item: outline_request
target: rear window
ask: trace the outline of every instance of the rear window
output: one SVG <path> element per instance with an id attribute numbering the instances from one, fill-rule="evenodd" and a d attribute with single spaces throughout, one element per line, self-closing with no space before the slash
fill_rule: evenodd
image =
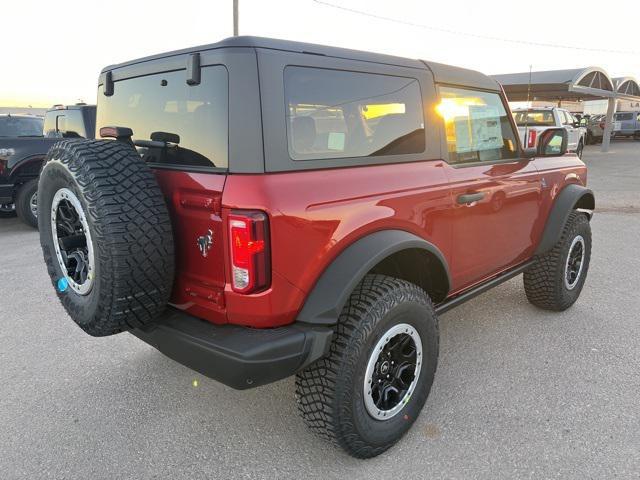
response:
<path id="1" fill-rule="evenodd" d="M 186 85 L 186 74 L 184 70 L 157 74 L 114 82 L 114 93 L 111 97 L 104 96 L 100 87 L 98 98 L 97 132 L 103 126 L 116 126 L 132 128 L 134 140 L 150 140 L 154 131 L 179 135 L 180 140 L 177 146 L 162 148 L 145 146 L 137 148 L 144 160 L 152 164 L 186 167 L 207 167 L 228 168 L 228 75 L 225 66 L 210 66 L 201 68 L 201 83 L 193 86 Z"/>
<path id="2" fill-rule="evenodd" d="M 43 136 L 43 119 L 38 117 L 27 117 L 5 116 L 0 118 L 0 137 L 22 137 Z"/>
<path id="3" fill-rule="evenodd" d="M 424 118 L 419 84 L 417 79 L 382 75 L 303 67 L 287 67 L 284 74 L 288 146 L 290 156 L 294 160 L 345 158 L 420 153 L 425 150 Z"/>
<path id="4" fill-rule="evenodd" d="M 615 120 L 618 121 L 626 121 L 633 120 L 633 113 L 616 113 L 615 116 Z"/>
<path id="5" fill-rule="evenodd" d="M 519 111 L 514 113 L 515 121 L 518 126 L 555 126 L 555 119 L 552 111 Z"/>

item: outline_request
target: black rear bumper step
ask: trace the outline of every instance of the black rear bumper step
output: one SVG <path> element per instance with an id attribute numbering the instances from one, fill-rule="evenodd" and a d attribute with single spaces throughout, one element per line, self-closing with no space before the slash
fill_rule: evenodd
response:
<path id="1" fill-rule="evenodd" d="M 143 329 L 136 329 L 130 332 L 170 358 L 206 376 L 236 389 L 247 389 L 273 382 L 292 375 L 309 364 L 327 354 L 333 333 L 333 329 L 297 323 L 272 329 L 257 329 L 232 325 L 216 325 L 189 315 L 174 308 L 169 307 L 158 321 Z"/>

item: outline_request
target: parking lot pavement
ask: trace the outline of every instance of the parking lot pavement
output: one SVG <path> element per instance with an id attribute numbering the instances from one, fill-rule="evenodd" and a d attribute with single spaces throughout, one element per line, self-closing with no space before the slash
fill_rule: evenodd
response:
<path id="1" fill-rule="evenodd" d="M 0 267 L 2 282 L 0 301 L 0 474 L 3 479 L 224 478 L 532 478 L 592 479 L 637 478 L 640 474 L 640 292 L 640 142 L 616 142 L 607 157 L 591 146 L 584 153 L 600 211 L 593 219 L 594 242 L 591 269 L 582 297 L 569 311 L 554 315 L 527 304 L 519 277 L 444 315 L 441 320 L 441 358 L 432 394 L 410 433 L 394 449 L 370 461 L 356 461 L 311 435 L 296 414 L 292 379 L 244 392 L 237 392 L 182 367 L 126 333 L 110 338 L 90 338 L 73 325 L 58 304 L 42 263 L 37 233 L 13 219 L 0 221 Z"/>

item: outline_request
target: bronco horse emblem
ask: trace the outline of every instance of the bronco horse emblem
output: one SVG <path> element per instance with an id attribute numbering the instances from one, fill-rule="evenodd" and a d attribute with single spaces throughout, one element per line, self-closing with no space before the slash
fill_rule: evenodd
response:
<path id="1" fill-rule="evenodd" d="M 206 235 L 199 236 L 196 243 L 203 257 L 207 257 L 209 251 L 212 246 L 213 242 L 213 234 L 212 230 L 208 230 Z"/>

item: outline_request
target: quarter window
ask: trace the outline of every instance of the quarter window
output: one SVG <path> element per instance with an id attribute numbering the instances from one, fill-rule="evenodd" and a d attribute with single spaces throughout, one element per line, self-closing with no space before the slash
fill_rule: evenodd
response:
<path id="1" fill-rule="evenodd" d="M 435 109 L 444 120 L 447 142 L 449 161 L 453 164 L 459 164 L 479 162 L 490 162 L 516 158 L 518 154 L 516 136 L 503 103 L 499 94 L 481 91 L 449 87 L 439 87 L 441 100 Z"/>
<path id="2" fill-rule="evenodd" d="M 412 78 L 303 67 L 287 67 L 284 74 L 288 147 L 292 159 L 301 160 L 375 156 L 420 153 L 425 150 L 424 120 L 419 82 Z"/>
<path id="3" fill-rule="evenodd" d="M 154 164 L 168 164 L 183 167 L 193 166 L 227 168 L 228 164 L 228 73 L 224 66 L 211 66 L 201 68 L 201 84 L 192 86 L 186 84 L 184 71 L 168 72 L 123 80 L 115 82 L 113 96 L 106 97 L 99 91 L 97 128 L 110 125 L 132 128 L 134 140 L 152 140 L 152 133 L 161 132 L 178 135 L 180 140 L 177 146 L 163 147 L 137 147 L 144 161 Z"/>

